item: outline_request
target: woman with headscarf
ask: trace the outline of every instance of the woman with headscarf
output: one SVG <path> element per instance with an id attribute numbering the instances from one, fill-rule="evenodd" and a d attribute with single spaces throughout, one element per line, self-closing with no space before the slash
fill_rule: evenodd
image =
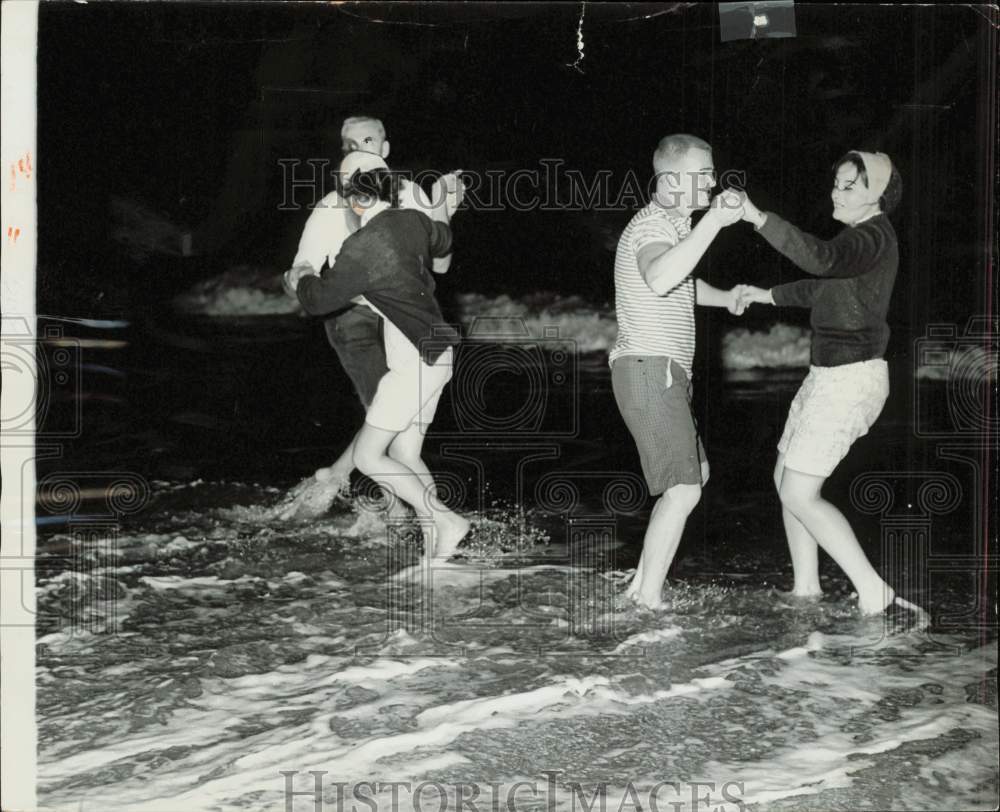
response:
<path id="1" fill-rule="evenodd" d="M 749 286 L 743 288 L 743 301 L 811 308 L 811 368 L 793 401 L 779 445 L 774 480 L 782 504 L 783 518 L 794 570 L 794 596 L 819 597 L 818 548 L 824 548 L 853 582 L 862 614 L 879 614 L 896 599 L 895 593 L 870 564 L 844 514 L 820 494 L 824 484 L 857 439 L 866 434 L 883 409 L 889 390 L 887 365 L 883 357 L 890 333 L 886 318 L 898 267 L 898 239 L 888 217 L 901 199 L 901 179 L 887 154 L 851 151 L 836 162 L 832 192 L 833 218 L 846 226 L 832 240 L 823 240 L 804 232 L 773 213 L 762 211 L 744 198 L 744 217 L 766 241 L 801 269 L 815 277 L 765 289 Z"/>

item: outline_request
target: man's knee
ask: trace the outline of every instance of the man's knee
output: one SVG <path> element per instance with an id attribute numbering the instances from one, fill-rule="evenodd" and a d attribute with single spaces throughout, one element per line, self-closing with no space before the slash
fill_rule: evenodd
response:
<path id="1" fill-rule="evenodd" d="M 689 513 L 693 510 L 700 500 L 702 490 L 700 485 L 682 484 L 678 484 L 668 489 L 661 498 L 670 504 L 684 510 Z"/>

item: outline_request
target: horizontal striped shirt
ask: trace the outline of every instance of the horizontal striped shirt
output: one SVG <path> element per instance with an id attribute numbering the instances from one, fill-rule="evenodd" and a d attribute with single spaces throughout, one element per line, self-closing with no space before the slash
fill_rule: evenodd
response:
<path id="1" fill-rule="evenodd" d="M 667 356 L 683 367 L 690 380 L 695 348 L 695 281 L 691 274 L 664 295 L 658 295 L 649 287 L 639 269 L 637 257 L 642 248 L 654 244 L 664 244 L 672 247 L 690 234 L 690 218 L 673 215 L 653 200 L 630 220 L 617 245 L 614 279 L 616 316 L 618 325 L 617 339 L 609 354 L 609 363 L 624 355 Z"/>

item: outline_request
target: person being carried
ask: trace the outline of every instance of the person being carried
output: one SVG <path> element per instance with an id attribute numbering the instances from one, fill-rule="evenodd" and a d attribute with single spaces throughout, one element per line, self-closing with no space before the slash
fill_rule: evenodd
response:
<path id="1" fill-rule="evenodd" d="M 368 409 L 381 378 L 388 370 L 382 341 L 379 334 L 380 317 L 369 308 L 349 303 L 346 307 L 328 315 L 324 322 L 326 335 L 364 408 Z M 325 265 L 332 266 L 345 239 L 360 228 L 360 219 L 342 198 L 337 189 L 325 196 L 313 209 L 305 225 L 292 266 L 297 275 L 309 274 L 318 275 Z M 353 445 L 349 444 L 331 466 L 321 468 L 293 488 L 278 509 L 279 517 L 285 519 L 295 516 L 316 516 L 326 511 L 339 492 L 346 486 L 353 468 Z M 389 156 L 390 146 L 383 123 L 378 119 L 366 116 L 345 118 L 341 129 L 342 151 L 345 156 L 356 151 L 373 153 L 384 159 Z M 459 180 L 456 172 L 441 177 L 433 192 L 434 204 L 419 185 L 404 178 L 400 178 L 399 207 L 421 211 L 433 218 L 444 222 L 445 210 L 437 204 L 448 194 L 455 195 Z M 451 255 L 434 258 L 432 268 L 438 274 L 450 269 Z M 400 516 L 406 511 L 392 501 L 394 515 Z"/>
<path id="2" fill-rule="evenodd" d="M 846 226 L 832 240 L 823 240 L 802 231 L 772 212 L 762 212 L 744 195 L 744 217 L 770 245 L 815 279 L 803 279 L 766 290 L 755 286 L 741 286 L 742 301 L 811 309 L 811 367 L 792 403 L 779 444 L 773 479 L 782 505 L 782 514 L 794 572 L 793 595 L 801 597 L 821 596 L 817 552 L 821 546 L 843 570 L 855 588 L 862 614 L 878 614 L 894 602 L 895 593 L 870 564 L 844 514 L 821 496 L 822 487 L 857 439 L 865 435 L 883 410 L 889 391 L 888 369 L 884 356 L 890 333 L 886 318 L 899 263 L 897 236 L 888 217 L 901 199 L 902 182 L 888 155 L 851 150 L 835 163 L 832 193 L 832 217 Z"/>
<path id="3" fill-rule="evenodd" d="M 446 507 L 438 497 L 433 479 L 421 455 L 425 432 L 433 419 L 443 388 L 452 376 L 453 347 L 460 341 L 458 331 L 446 324 L 434 295 L 435 283 L 430 271 L 431 259 L 451 253 L 451 230 L 447 224 L 418 211 L 393 208 L 399 193 L 397 181 L 381 158 L 373 154 L 358 152 L 347 155 L 341 166 L 341 176 L 347 178 L 343 195 L 361 222 L 361 228 L 346 239 L 332 267 L 317 276 L 293 269 L 286 273 L 288 286 L 294 289 L 306 313 L 321 316 L 340 309 L 352 301 L 370 308 L 383 319 L 387 370 L 378 383 L 362 427 L 352 442 L 352 463 L 389 493 L 396 495 L 412 507 L 423 529 L 425 558 L 450 558 L 471 527 L 467 519 Z M 451 215 L 448 196 L 441 200 L 446 221 Z"/>
<path id="4" fill-rule="evenodd" d="M 744 308 L 733 291 L 722 291 L 691 275 L 693 270 L 723 226 L 739 220 L 742 213 L 738 196 L 728 191 L 711 200 L 716 181 L 711 146 L 693 135 L 677 134 L 662 138 L 654 154 L 653 165 L 658 177 L 652 200 L 631 219 L 618 242 L 614 275 L 618 335 L 609 355 L 614 396 L 623 419 L 635 441 L 650 494 L 657 497 L 645 534 L 642 553 L 627 594 L 639 604 L 653 609 L 662 606 L 662 589 L 688 517 L 698 502 L 710 470 L 691 410 L 691 377 L 695 346 L 694 305 L 726 307 L 736 315 Z M 712 207 L 693 229 L 691 225 L 692 212 L 707 208 Z"/>

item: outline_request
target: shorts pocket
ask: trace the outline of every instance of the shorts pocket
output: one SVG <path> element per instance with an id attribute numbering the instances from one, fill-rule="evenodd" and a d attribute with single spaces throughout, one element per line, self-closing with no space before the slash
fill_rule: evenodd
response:
<path id="1" fill-rule="evenodd" d="M 616 362 L 612 369 L 612 388 L 619 410 L 623 413 L 627 411 L 644 411 L 649 399 L 647 379 L 647 371 L 644 364 L 633 361 L 625 360 Z"/>

